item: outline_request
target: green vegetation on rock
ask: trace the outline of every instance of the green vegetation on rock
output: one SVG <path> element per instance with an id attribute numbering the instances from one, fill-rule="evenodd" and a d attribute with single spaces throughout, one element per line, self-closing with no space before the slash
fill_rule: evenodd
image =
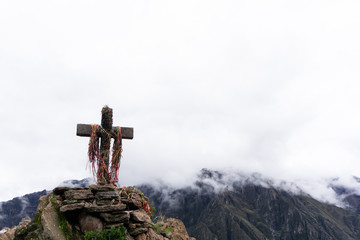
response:
<path id="1" fill-rule="evenodd" d="M 162 221 L 160 221 L 158 222 L 152 226 L 152 229 L 156 232 L 166 237 L 172 236 L 170 235 L 172 234 L 174 230 L 171 226 L 165 225 L 166 224 Z"/>
<path id="2" fill-rule="evenodd" d="M 92 231 L 88 232 L 85 232 L 84 240 L 111 240 L 115 239 L 120 240 L 124 240 L 125 236 L 125 228 L 122 226 L 116 228 L 113 226 L 112 225 L 111 229 L 106 229 L 100 232 L 96 232 Z"/>

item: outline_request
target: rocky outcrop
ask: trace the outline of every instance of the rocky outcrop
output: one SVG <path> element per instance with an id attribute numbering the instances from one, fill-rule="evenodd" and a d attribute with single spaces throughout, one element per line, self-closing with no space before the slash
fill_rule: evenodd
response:
<path id="1" fill-rule="evenodd" d="M 14 239 L 15 232 L 17 228 L 22 228 L 26 226 L 31 222 L 31 218 L 30 217 L 26 217 L 22 219 L 18 226 L 10 228 L 6 227 L 0 231 L 0 240 L 9 240 Z"/>
<path id="2" fill-rule="evenodd" d="M 121 228 L 126 240 L 195 240 L 189 237 L 184 225 L 180 220 L 170 219 L 154 224 L 151 219 L 151 208 L 148 200 L 141 191 L 133 187 L 117 188 L 111 185 L 90 185 L 89 187 L 77 188 L 60 187 L 54 189 L 54 191 L 40 198 L 38 208 L 36 212 L 34 220 L 16 228 L 15 235 L 15 240 L 26 239 L 54 239 L 58 240 L 73 239 L 82 239 L 85 234 L 92 232 L 100 232 L 114 229 Z"/>

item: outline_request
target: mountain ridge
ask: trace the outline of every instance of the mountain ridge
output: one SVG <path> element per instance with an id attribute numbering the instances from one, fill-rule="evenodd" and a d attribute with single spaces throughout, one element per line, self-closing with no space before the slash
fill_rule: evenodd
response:
<path id="1" fill-rule="evenodd" d="M 261 179 L 261 175 L 254 174 L 247 178 L 239 179 L 233 179 L 232 183 L 226 180 L 227 176 L 222 172 L 203 169 L 192 186 L 180 188 L 172 188 L 166 185 L 146 184 L 137 187 L 154 202 L 158 217 L 174 217 L 183 221 L 190 235 L 200 239 L 208 240 L 223 239 L 227 240 L 238 239 L 306 239 L 360 239 L 360 232 L 356 229 L 360 229 L 360 196 L 355 194 L 353 189 L 336 184 L 329 186 L 344 203 L 347 208 L 342 208 L 316 200 L 291 183 L 283 183 L 276 185 L 269 179 Z M 283 189 L 293 189 L 293 191 L 287 191 Z M 281 188 L 282 184 L 287 187 Z"/>

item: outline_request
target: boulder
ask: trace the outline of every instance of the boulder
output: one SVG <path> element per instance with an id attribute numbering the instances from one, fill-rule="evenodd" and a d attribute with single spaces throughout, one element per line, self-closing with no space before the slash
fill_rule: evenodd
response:
<path id="1" fill-rule="evenodd" d="M 136 236 L 136 240 L 146 240 L 147 236 L 145 233 L 141 233 L 143 234 L 138 234 L 140 235 Z"/>
<path id="2" fill-rule="evenodd" d="M 142 209 L 137 209 L 139 210 L 132 211 L 131 214 L 131 220 L 135 221 L 136 222 L 141 222 L 141 223 L 143 222 L 150 223 L 152 222 L 148 214 Z"/>
<path id="3" fill-rule="evenodd" d="M 164 221 L 164 224 L 161 229 L 163 231 L 161 232 L 166 232 L 165 229 L 172 229 L 168 232 L 171 233 L 169 237 L 172 240 L 195 240 L 195 238 L 189 237 L 189 236 L 185 227 L 185 226 L 182 221 L 174 218 L 169 218 Z"/>
<path id="4" fill-rule="evenodd" d="M 67 240 L 64 233 L 59 226 L 60 226 L 60 222 L 58 213 L 55 208 L 50 202 L 43 210 L 41 216 L 41 224 L 43 228 L 43 235 L 45 239 Z"/>
<path id="5" fill-rule="evenodd" d="M 97 231 L 101 232 L 103 229 L 103 222 L 98 218 L 88 214 L 84 211 L 79 215 L 79 220 L 80 228 L 82 232 L 91 231 Z"/>
<path id="6" fill-rule="evenodd" d="M 5 228 L 1 230 L 0 231 L 0 240 L 9 240 L 14 238 L 15 232 L 15 228 L 10 228 L 12 229 L 5 227 L 7 228 Z"/>
<path id="7" fill-rule="evenodd" d="M 143 233 L 146 233 L 150 230 L 147 228 L 137 228 L 133 229 L 129 229 L 129 231 L 130 235 L 135 236 L 137 236 Z"/>
<path id="8" fill-rule="evenodd" d="M 169 239 L 157 233 L 152 229 L 148 229 L 150 230 L 148 231 L 146 240 L 167 240 Z"/>

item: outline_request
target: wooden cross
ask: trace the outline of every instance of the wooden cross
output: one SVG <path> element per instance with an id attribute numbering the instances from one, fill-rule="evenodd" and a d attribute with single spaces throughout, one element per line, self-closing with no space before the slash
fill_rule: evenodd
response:
<path id="1" fill-rule="evenodd" d="M 116 132 L 113 128 L 112 123 L 113 125 L 113 118 L 112 109 L 105 105 L 102 110 L 101 126 L 99 126 L 96 132 L 97 137 L 101 138 L 100 147 L 100 160 L 104 163 L 99 165 L 99 171 L 103 173 L 103 176 L 106 176 L 105 179 L 101 179 L 100 182 L 106 184 L 110 183 L 110 178 L 108 168 L 109 170 L 109 160 L 110 146 L 111 138 L 116 138 Z M 92 130 L 92 125 L 88 124 L 77 124 L 77 136 L 86 137 L 90 137 Z M 121 134 L 123 139 L 133 139 L 133 128 L 121 127 Z"/>

